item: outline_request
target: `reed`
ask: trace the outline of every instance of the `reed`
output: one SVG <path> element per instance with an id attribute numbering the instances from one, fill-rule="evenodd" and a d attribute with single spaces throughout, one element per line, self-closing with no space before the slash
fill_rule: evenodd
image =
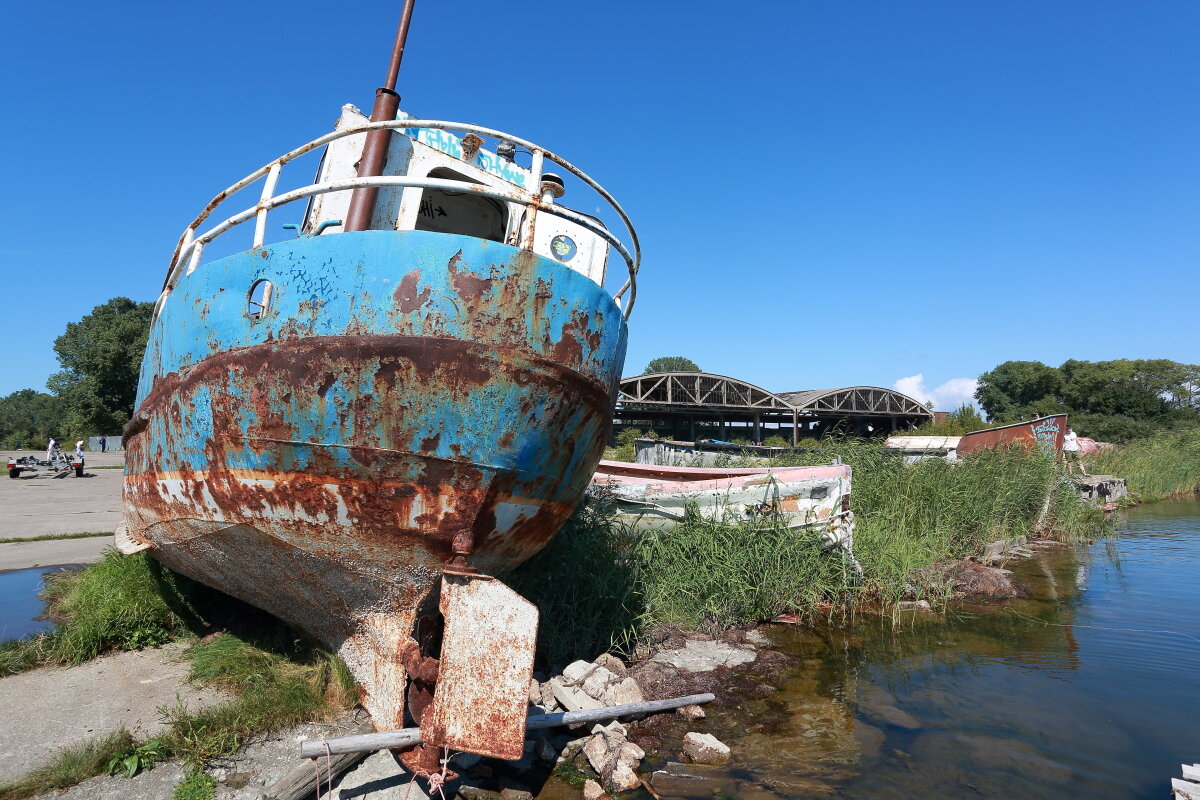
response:
<path id="1" fill-rule="evenodd" d="M 612 503 L 590 497 L 584 500 L 551 543 L 526 563 L 501 578 L 516 591 L 540 607 L 538 666 L 551 671 L 582 657 L 593 657 L 606 651 L 627 652 L 639 633 L 637 621 L 644 611 L 642 593 L 638 582 L 632 533 L 614 521 Z"/>
<path id="2" fill-rule="evenodd" d="M 861 596 L 892 602 L 905 597 L 939 597 L 945 588 L 913 580 L 914 572 L 939 561 L 961 558 L 978 553 L 987 542 L 1039 533 L 1070 542 L 1096 536 L 1104 526 L 1103 514 L 1080 504 L 1078 493 L 1070 482 L 1063 480 L 1054 461 L 1043 454 L 1001 449 L 989 450 L 954 463 L 932 458 L 908 466 L 898 454 L 875 443 L 849 440 L 832 442 L 819 450 L 792 454 L 780 460 L 792 466 L 826 463 L 836 455 L 853 468 L 852 506 L 856 517 L 855 552 L 866 574 Z M 1051 498 L 1047 515 L 1043 518 L 1048 492 Z"/>
<path id="3" fill-rule="evenodd" d="M 1137 494 L 1142 501 L 1151 501 L 1169 498 L 1194 497 L 1200 490 L 1200 427 L 1162 432 L 1152 437 L 1132 441 L 1086 458 L 1086 467 L 1090 472 L 1125 477 L 1129 491 Z"/>

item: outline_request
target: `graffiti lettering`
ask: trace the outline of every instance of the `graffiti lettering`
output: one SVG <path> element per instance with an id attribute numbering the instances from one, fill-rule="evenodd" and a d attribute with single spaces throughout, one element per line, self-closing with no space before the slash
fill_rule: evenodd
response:
<path id="1" fill-rule="evenodd" d="M 1033 425 L 1032 428 L 1034 435 L 1039 444 L 1047 449 L 1054 449 L 1056 440 L 1059 432 L 1059 420 L 1055 419 L 1045 420 Z"/>
<path id="2" fill-rule="evenodd" d="M 501 158 L 494 153 L 481 149 L 472 161 L 474 165 L 508 182 L 526 188 L 528 171 L 513 163 Z M 456 158 L 463 158 L 463 153 L 460 138 L 446 131 L 438 129 L 425 129 L 404 129 L 408 136 L 424 144 Z M 407 119 L 406 115 L 401 114 L 398 118 Z"/>

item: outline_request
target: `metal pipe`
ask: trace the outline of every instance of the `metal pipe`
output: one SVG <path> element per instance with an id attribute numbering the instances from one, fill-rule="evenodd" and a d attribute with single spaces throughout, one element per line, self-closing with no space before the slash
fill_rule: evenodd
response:
<path id="1" fill-rule="evenodd" d="M 688 705 L 695 705 L 710 702 L 716 698 L 711 692 L 684 697 L 611 706 L 581 711 L 531 715 L 526 720 L 526 730 L 540 729 L 584 722 L 595 722 L 635 714 L 655 713 Z M 325 739 L 312 739 L 301 743 L 300 754 L 302 758 L 314 758 L 332 754 L 378 750 L 411 746 L 422 742 L 420 728 L 408 728 L 397 730 Z"/>
<path id="2" fill-rule="evenodd" d="M 374 122 L 394 120 L 399 106 L 400 98 L 395 89 L 410 24 L 411 16 L 415 0 L 405 0 L 384 87 L 378 88 L 370 120 Z M 384 128 L 367 133 L 359 164 L 358 177 L 375 177 L 382 174 L 391 137 L 391 129 Z M 343 230 L 347 232 L 367 230 L 374 210 L 378 191 L 378 187 L 364 187 L 355 190 L 352 195 Z"/>

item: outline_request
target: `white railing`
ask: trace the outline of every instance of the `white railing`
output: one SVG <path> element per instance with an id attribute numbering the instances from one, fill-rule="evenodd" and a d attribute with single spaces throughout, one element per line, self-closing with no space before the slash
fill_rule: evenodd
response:
<path id="1" fill-rule="evenodd" d="M 332 132 L 310 142 L 265 165 L 218 194 L 185 230 L 176 247 L 155 311 L 156 316 L 182 274 L 189 274 L 199 266 L 206 245 L 230 230 L 252 219 L 256 221 L 252 247 L 261 247 L 265 242 L 268 212 L 278 207 L 317 195 L 366 187 L 403 187 L 444 189 L 473 192 L 493 199 L 521 204 L 529 209 L 522 249 L 532 250 L 536 215 L 541 212 L 568 219 L 603 239 L 621 255 L 627 266 L 628 277 L 612 296 L 619 302 L 628 291 L 628 302 L 624 304 L 623 315 L 627 320 L 636 301 L 636 278 L 640 267 L 641 251 L 636 231 L 624 210 L 606 190 L 584 172 L 552 152 L 517 137 L 483 127 L 454 122 L 404 119 L 369 123 Z M 283 165 L 338 139 L 379 129 L 403 129 L 407 128 L 446 130 L 479 135 L 525 148 L 532 154 L 531 174 L 538 191 L 527 191 L 515 186 L 511 189 L 497 189 L 473 183 L 448 179 L 387 176 L 356 178 L 318 183 L 276 195 L 275 191 Z M 588 185 L 608 203 L 620 218 L 628 232 L 631 249 L 593 218 L 555 204 L 551 195 L 540 193 L 542 167 L 547 160 L 559 165 Z M 260 198 L 256 205 L 230 217 L 201 233 L 196 233 L 216 208 L 232 195 L 265 177 Z"/>

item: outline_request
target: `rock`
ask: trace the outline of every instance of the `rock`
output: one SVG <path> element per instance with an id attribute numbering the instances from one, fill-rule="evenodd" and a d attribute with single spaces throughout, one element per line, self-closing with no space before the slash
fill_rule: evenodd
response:
<path id="1" fill-rule="evenodd" d="M 549 682 L 554 697 L 561 706 L 568 711 L 590 710 L 602 707 L 602 703 L 589 696 L 581 689 L 566 685 L 558 678 L 552 678 Z"/>
<path id="2" fill-rule="evenodd" d="M 889 696 L 865 688 L 859 695 L 859 713 L 874 723 L 893 726 L 907 730 L 917 730 L 923 727 L 921 721 L 911 714 L 903 710 L 889 700 Z"/>
<path id="3" fill-rule="evenodd" d="M 636 767 L 646 755 L 644 750 L 635 743 L 626 741 L 619 748 L 616 759 L 618 764 L 623 764 L 632 768 Z"/>
<path id="4" fill-rule="evenodd" d="M 480 787 L 464 785 L 459 787 L 457 796 L 463 800 L 499 800 L 500 794 Z M 348 797 L 352 797 L 357 795 L 342 795 Z M 419 783 L 414 785 L 419 787 Z"/>
<path id="5" fill-rule="evenodd" d="M 537 754 L 540 759 L 547 762 L 554 763 L 558 760 L 559 753 L 548 739 L 541 739 L 538 745 Z"/>
<path id="6" fill-rule="evenodd" d="M 962 561 L 943 566 L 945 576 L 955 591 L 968 596 L 979 597 L 1004 598 L 1024 596 L 1025 591 L 1012 581 L 1010 576 L 1001 571 L 970 561 Z"/>
<path id="7" fill-rule="evenodd" d="M 640 782 L 634 770 L 627 765 L 618 763 L 612 770 L 606 778 L 605 784 L 610 792 L 620 792 L 629 791 L 640 786 Z"/>
<path id="8" fill-rule="evenodd" d="M 587 661 L 579 660 L 567 666 L 563 671 L 561 677 L 561 683 L 572 686 L 576 685 L 583 681 L 597 666 Z"/>
<path id="9" fill-rule="evenodd" d="M 765 646 L 771 644 L 769 637 L 758 629 L 752 629 L 745 632 L 743 638 L 747 643 L 758 646 Z"/>
<path id="10" fill-rule="evenodd" d="M 560 707 L 553 693 L 553 689 L 549 681 L 547 681 L 541 684 L 541 700 L 539 704 L 547 713 L 553 713 L 561 708 Z"/>
<path id="11" fill-rule="evenodd" d="M 583 682 L 581 687 L 585 694 L 597 700 L 602 699 L 610 685 L 619 680 L 614 674 L 604 667 L 596 666 Z"/>
<path id="12" fill-rule="evenodd" d="M 619 678 L 625 678 L 628 674 L 628 669 L 621 659 L 609 653 L 605 653 L 597 658 L 594 663 L 598 666 L 605 668 Z"/>
<path id="13" fill-rule="evenodd" d="M 1009 547 L 1009 542 L 1006 540 L 998 540 L 985 545 L 980 558 L 981 562 L 988 563 L 1000 560 Z"/>
<path id="14" fill-rule="evenodd" d="M 608 800 L 608 796 L 604 791 L 600 784 L 593 780 L 589 779 L 585 781 L 583 788 L 583 794 L 584 800 Z"/>
<path id="15" fill-rule="evenodd" d="M 912 600 L 900 601 L 897 605 L 899 611 L 906 611 L 929 612 L 932 610 L 930 603 L 927 600 L 923 600 L 911 601 Z"/>
<path id="16" fill-rule="evenodd" d="M 590 738 L 583 748 L 583 752 L 594 771 L 600 775 L 604 775 L 615 762 L 620 745 L 624 742 L 603 732 Z"/>
<path id="17" fill-rule="evenodd" d="M 710 640 L 701 641 L 695 640 L 687 640 L 684 646 L 678 649 L 660 651 L 650 660 L 671 665 L 679 669 L 690 672 L 708 672 L 719 666 L 734 666 L 754 661 L 756 657 L 755 650 Z"/>
<path id="18" fill-rule="evenodd" d="M 618 721 L 615 720 L 606 724 L 596 723 L 591 729 L 591 734 L 609 733 L 611 735 L 622 739 L 628 737 L 628 731 L 624 725 Z"/>
<path id="19" fill-rule="evenodd" d="M 646 698 L 641 688 L 635 679 L 631 677 L 626 677 L 608 686 L 602 696 L 598 698 L 602 700 L 604 705 L 619 705 L 643 702 Z"/>
<path id="20" fill-rule="evenodd" d="M 693 762 L 701 764 L 719 764 L 729 760 L 731 753 L 730 748 L 712 735 L 694 732 L 690 732 L 684 736 L 683 751 Z"/>
<path id="21" fill-rule="evenodd" d="M 514 788 L 505 788 L 500 791 L 499 795 L 502 800 L 533 800 L 533 796 L 531 792 L 526 790 Z"/>
<path id="22" fill-rule="evenodd" d="M 717 781 L 725 777 L 724 771 L 702 765 L 684 764 L 670 761 L 664 768 L 653 773 L 651 780 L 652 785 L 659 794 L 670 797 L 710 797 L 719 786 Z"/>
<path id="23" fill-rule="evenodd" d="M 370 756 L 338 781 L 335 796 L 360 798 L 374 800 L 399 800 L 408 796 L 412 800 L 428 800 L 425 784 L 406 771 L 398 767 L 390 752 L 382 751 Z M 463 795 L 466 800 L 496 800 L 494 792 L 469 796 Z M 259 793 L 253 793 L 250 797 L 257 797 Z M 307 796 L 313 796 L 311 790 Z M 467 787 L 462 787 L 461 794 Z"/>
<path id="24" fill-rule="evenodd" d="M 542 688 L 540 683 L 535 679 L 531 678 L 528 699 L 529 703 L 535 705 L 542 705 Z"/>
<path id="25" fill-rule="evenodd" d="M 677 714 L 687 720 L 692 721 L 703 719 L 706 717 L 706 713 L 702 707 L 698 705 L 687 705 L 676 709 Z"/>

